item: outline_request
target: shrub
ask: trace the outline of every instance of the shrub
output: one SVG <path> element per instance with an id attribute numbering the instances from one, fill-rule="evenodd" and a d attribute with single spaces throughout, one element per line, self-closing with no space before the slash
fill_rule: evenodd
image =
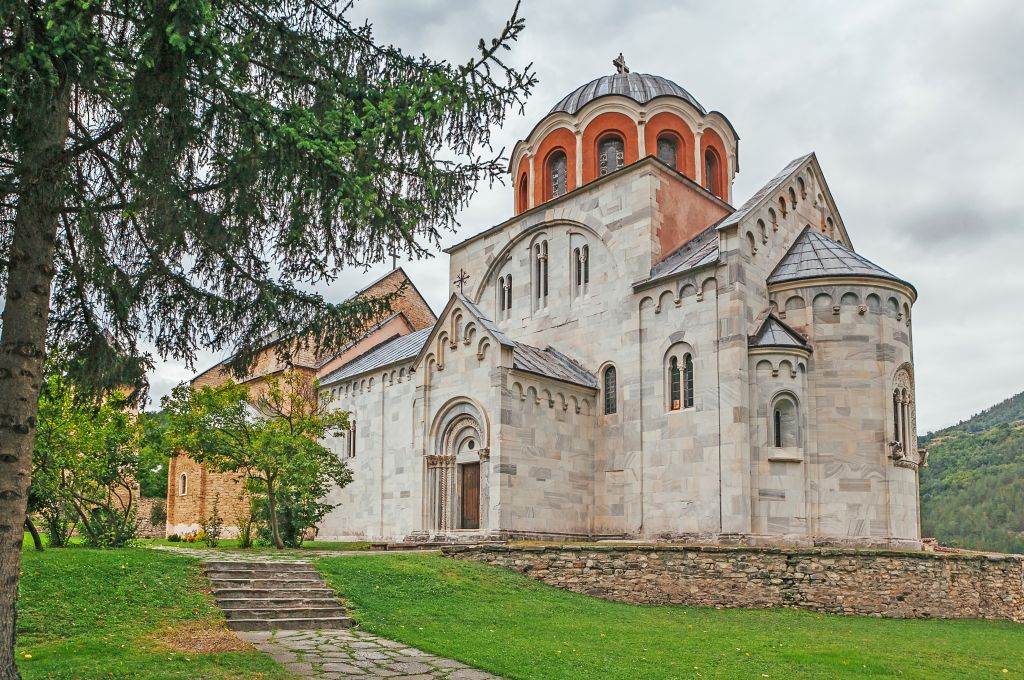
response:
<path id="1" fill-rule="evenodd" d="M 135 508 L 127 510 L 100 506 L 92 509 L 91 515 L 83 526 L 85 527 L 84 536 L 86 545 L 93 547 L 116 548 L 123 547 L 136 538 L 137 528 Z"/>
<path id="2" fill-rule="evenodd" d="M 202 537 L 203 542 L 209 547 L 217 547 L 223 530 L 223 519 L 219 513 L 219 494 L 215 494 L 210 515 L 201 519 L 200 521 Z"/>
<path id="3" fill-rule="evenodd" d="M 170 542 L 174 543 L 181 542 L 182 538 L 177 534 L 176 533 L 168 536 L 167 539 Z"/>
<path id="4" fill-rule="evenodd" d="M 152 526 L 157 527 L 165 524 L 167 518 L 166 505 L 164 500 L 157 500 L 150 509 L 150 522 Z"/>
<path id="5" fill-rule="evenodd" d="M 254 516 L 254 505 L 249 502 L 249 511 L 245 517 L 239 518 L 238 523 L 238 547 L 244 549 L 253 547 L 254 533 L 254 529 L 256 529 L 256 519 Z"/>

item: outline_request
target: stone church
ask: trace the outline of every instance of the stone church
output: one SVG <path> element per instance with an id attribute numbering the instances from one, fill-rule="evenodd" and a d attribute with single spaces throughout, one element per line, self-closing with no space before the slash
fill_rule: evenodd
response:
<path id="1" fill-rule="evenodd" d="M 557 103 L 510 155 L 514 216 L 449 248 L 450 298 L 437 320 L 363 340 L 361 351 L 317 373 L 331 405 L 351 413 L 352 431 L 328 444 L 352 467 L 355 481 L 329 498 L 339 504 L 318 527 L 320 539 L 469 540 L 510 537 L 667 539 L 742 544 L 920 546 L 918 471 L 925 457 L 916 445 L 911 310 L 917 294 L 914 286 L 857 253 L 814 153 L 797 157 L 738 208 L 733 205 L 732 182 L 739 169 L 739 136 L 725 114 L 707 109 L 685 89 L 663 77 L 632 73 L 617 59 L 618 72 L 581 85 Z"/>

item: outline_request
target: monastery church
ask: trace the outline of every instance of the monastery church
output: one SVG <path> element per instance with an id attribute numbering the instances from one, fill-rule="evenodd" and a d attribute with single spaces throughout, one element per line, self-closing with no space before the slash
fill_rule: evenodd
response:
<path id="1" fill-rule="evenodd" d="M 293 358 L 293 367 L 317 378 L 332 407 L 350 412 L 352 429 L 327 444 L 353 469 L 354 481 L 328 498 L 339 505 L 318 526 L 319 539 L 475 541 L 510 537 L 669 539 L 711 543 L 920 547 L 918 473 L 926 453 L 917 449 L 911 315 L 917 294 L 913 285 L 857 254 L 814 153 L 797 157 L 740 207 L 734 207 L 732 184 L 739 167 L 739 136 L 725 114 L 705 107 L 671 79 L 630 72 L 619 56 L 616 72 L 583 84 L 555 104 L 511 153 L 514 216 L 447 249 L 451 286 L 448 302 L 437 317 L 411 284 L 393 312 L 339 353 Z M 217 475 L 180 454 L 172 460 L 168 495 L 168 534 L 195 528 L 216 493 L 229 526 L 244 509 L 238 476 Z M 257 388 L 261 379 L 285 369 L 268 349 L 246 382 Z M 388 292 L 408 279 L 399 268 L 359 293 Z M 221 364 L 194 378 L 194 385 L 215 384 L 227 378 Z"/>

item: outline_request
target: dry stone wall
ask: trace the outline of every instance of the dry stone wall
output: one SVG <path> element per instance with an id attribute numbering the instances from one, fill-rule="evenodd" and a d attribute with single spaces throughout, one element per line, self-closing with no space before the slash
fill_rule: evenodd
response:
<path id="1" fill-rule="evenodd" d="M 885 550 L 805 549 L 657 545 L 653 546 L 546 546 L 542 547 L 456 546 L 444 549 L 445 556 L 510 568 L 551 585 L 607 599 L 642 604 L 668 604 L 741 608 L 792 607 L 827 613 L 905 618 L 951 618 L 996 619 L 1024 622 L 1024 557 L 1007 555 L 975 555 Z"/>

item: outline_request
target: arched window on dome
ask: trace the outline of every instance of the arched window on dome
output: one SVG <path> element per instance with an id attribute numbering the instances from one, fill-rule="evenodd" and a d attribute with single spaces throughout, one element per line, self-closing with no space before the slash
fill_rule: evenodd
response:
<path id="1" fill-rule="evenodd" d="M 608 366 L 605 370 L 603 376 L 604 406 L 604 414 L 608 415 L 616 413 L 617 409 L 617 378 L 615 366 Z"/>
<path id="2" fill-rule="evenodd" d="M 523 173 L 520 179 L 518 187 L 517 204 L 517 212 L 523 212 L 527 210 L 529 206 L 528 201 L 528 178 L 526 173 Z"/>
<path id="3" fill-rule="evenodd" d="M 717 196 L 722 197 L 722 191 L 720 173 L 720 161 L 716 152 L 710 146 L 705 150 L 704 157 L 704 187 L 710 192 Z"/>
<path id="4" fill-rule="evenodd" d="M 624 143 L 622 138 L 617 135 L 610 134 L 601 138 L 598 143 L 598 175 L 603 176 L 619 169 L 624 166 Z"/>
<path id="5" fill-rule="evenodd" d="M 556 198 L 566 193 L 567 187 L 567 158 L 566 153 L 560 149 L 551 153 L 548 157 L 546 164 L 547 199 Z"/>
<path id="6" fill-rule="evenodd" d="M 679 145 L 677 137 L 671 133 L 663 133 L 657 137 L 657 158 L 664 163 L 673 169 L 677 169 L 677 162 Z"/>

